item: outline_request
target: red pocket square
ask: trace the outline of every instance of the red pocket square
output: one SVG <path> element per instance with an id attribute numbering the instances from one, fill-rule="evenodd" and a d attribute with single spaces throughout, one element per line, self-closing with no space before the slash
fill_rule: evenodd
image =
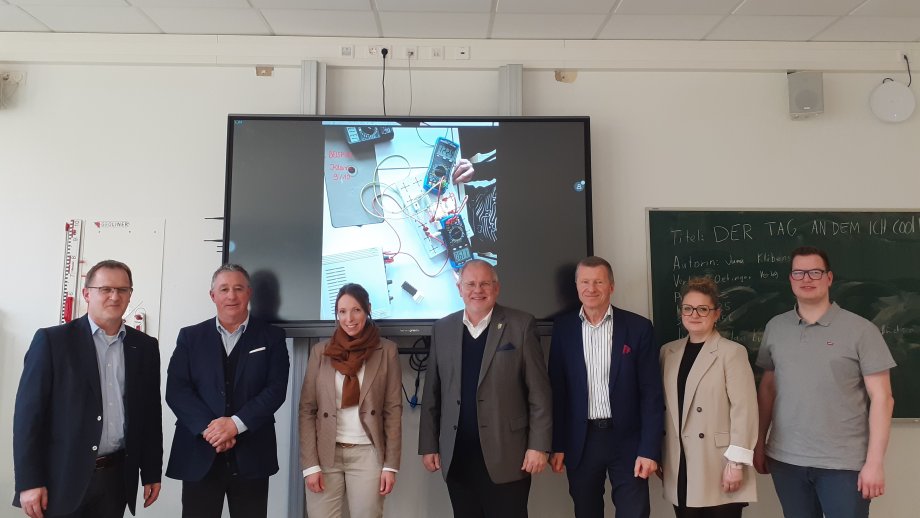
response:
<path id="1" fill-rule="evenodd" d="M 630 354 L 631 350 L 631 349 L 629 346 L 624 344 L 623 349 L 623 354 L 626 355 Z"/>

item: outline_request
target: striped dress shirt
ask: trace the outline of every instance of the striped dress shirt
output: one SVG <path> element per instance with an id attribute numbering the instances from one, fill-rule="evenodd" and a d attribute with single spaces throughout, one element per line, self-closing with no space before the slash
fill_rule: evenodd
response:
<path id="1" fill-rule="evenodd" d="M 588 320 L 582 307 L 579 315 L 582 320 L 582 335 L 587 376 L 588 396 L 588 419 L 604 419 L 612 417 L 609 395 L 609 380 L 613 331 L 612 306 L 608 306 L 606 313 L 599 324 L 594 325 Z"/>

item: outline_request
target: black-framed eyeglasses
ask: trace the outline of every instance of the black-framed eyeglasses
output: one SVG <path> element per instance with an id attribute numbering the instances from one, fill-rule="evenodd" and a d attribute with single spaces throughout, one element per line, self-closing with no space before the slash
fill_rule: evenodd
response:
<path id="1" fill-rule="evenodd" d="M 822 278 L 827 272 L 827 270 L 819 269 L 811 269 L 809 270 L 792 270 L 790 273 L 790 277 L 794 280 L 803 280 L 806 275 L 812 280 L 818 280 Z"/>
<path id="2" fill-rule="evenodd" d="M 99 286 L 86 286 L 86 288 L 91 289 L 96 289 L 101 295 L 106 296 L 110 296 L 114 292 L 121 296 L 129 295 L 134 292 L 132 287 L 121 287 Z"/>
<path id="3" fill-rule="evenodd" d="M 684 304 L 680 306 L 680 311 L 681 315 L 686 316 L 691 316 L 694 311 L 701 317 L 705 317 L 709 315 L 711 311 L 713 311 L 718 308 L 707 306 L 693 306 Z"/>

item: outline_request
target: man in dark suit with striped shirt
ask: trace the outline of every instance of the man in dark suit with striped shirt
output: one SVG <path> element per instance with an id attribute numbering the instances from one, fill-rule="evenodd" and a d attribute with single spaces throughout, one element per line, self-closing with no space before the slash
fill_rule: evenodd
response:
<path id="1" fill-rule="evenodd" d="M 646 518 L 650 513 L 648 478 L 656 469 L 661 457 L 664 408 L 658 349 L 650 320 L 611 305 L 611 297 L 615 288 L 611 264 L 599 257 L 593 256 L 580 261 L 576 271 L 576 283 L 582 306 L 580 311 L 561 316 L 555 320 L 549 363 L 549 372 L 552 385 L 554 413 L 552 469 L 557 472 L 567 469 L 569 488 L 577 518 L 604 518 L 604 480 L 609 476 L 617 518 Z"/>

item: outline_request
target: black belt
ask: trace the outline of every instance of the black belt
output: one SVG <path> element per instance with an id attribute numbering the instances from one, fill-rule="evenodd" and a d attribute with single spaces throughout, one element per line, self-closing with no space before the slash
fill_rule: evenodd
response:
<path id="1" fill-rule="evenodd" d="M 100 456 L 95 459 L 95 470 L 103 470 L 114 466 L 122 461 L 125 455 L 125 451 L 123 449 L 104 456 Z"/>
<path id="2" fill-rule="evenodd" d="M 589 426 L 600 429 L 612 428 L 613 424 L 613 420 L 610 418 L 604 418 L 602 419 L 589 419 L 588 422 Z"/>

